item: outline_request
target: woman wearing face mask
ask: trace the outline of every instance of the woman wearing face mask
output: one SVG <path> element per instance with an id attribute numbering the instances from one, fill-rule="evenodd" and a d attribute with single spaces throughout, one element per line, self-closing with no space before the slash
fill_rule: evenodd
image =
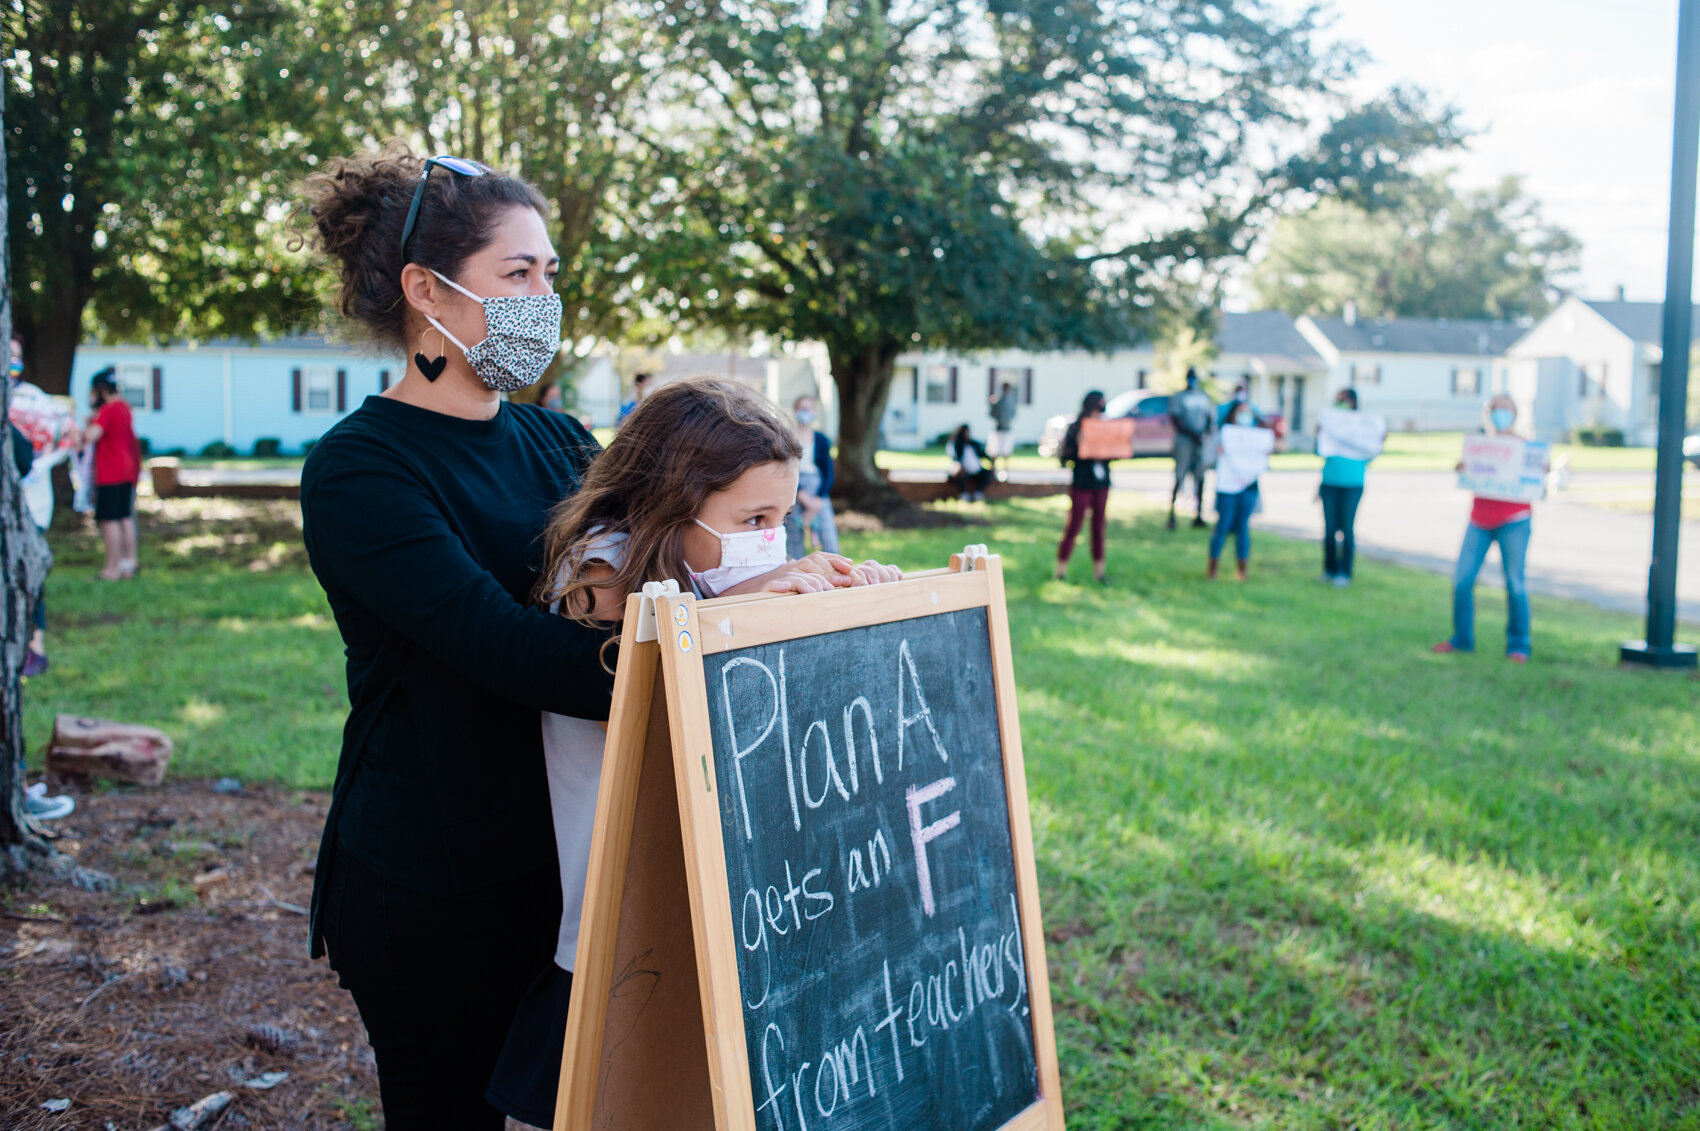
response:
<path id="1" fill-rule="evenodd" d="M 1530 611 L 1525 573 L 1526 557 L 1532 526 L 1532 507 L 1529 503 L 1485 498 L 1475 495 L 1453 579 L 1453 636 L 1432 646 L 1435 653 L 1470 652 L 1474 650 L 1474 584 L 1491 545 L 1498 543 L 1507 594 L 1508 613 L 1506 657 L 1515 664 L 1527 663 L 1531 655 Z M 1516 404 L 1508 395 L 1495 395 L 1489 403 L 1489 426 L 1492 434 L 1515 438 Z"/>
<path id="2" fill-rule="evenodd" d="M 1107 503 L 1111 481 L 1108 460 L 1082 458 L 1079 453 L 1079 437 L 1082 421 L 1101 417 L 1106 406 L 1104 393 L 1093 389 L 1084 396 L 1078 418 L 1068 426 L 1059 450 L 1059 463 L 1073 468 L 1070 490 L 1070 511 L 1065 531 L 1058 548 L 1053 579 L 1064 580 L 1076 540 L 1087 517 L 1091 514 L 1090 549 L 1094 580 L 1106 584 L 1105 541 Z"/>
<path id="3" fill-rule="evenodd" d="M 796 435 L 803 450 L 803 458 L 799 465 L 798 504 L 786 520 L 787 552 L 794 558 L 800 558 L 807 552 L 806 535 L 813 532 L 817 549 L 830 553 L 839 552 L 839 539 L 830 497 L 835 475 L 830 439 L 814 427 L 818 417 L 815 398 L 805 395 L 797 398 L 792 409 Z"/>
<path id="4" fill-rule="evenodd" d="M 483 1096 L 510 1019 L 530 977 L 553 952 L 561 907 L 538 711 L 605 719 L 612 682 L 597 660 L 603 634 L 531 604 L 549 508 L 576 490 L 597 446 L 573 418 L 501 397 L 538 380 L 559 347 L 561 305 L 551 286 L 558 264 L 544 221 L 545 201 L 530 184 L 485 166 L 448 156 L 424 161 L 396 145 L 379 153 L 333 162 L 305 184 L 307 234 L 340 272 L 337 306 L 354 331 L 406 361 L 405 376 L 382 395 L 369 398 L 315 445 L 301 476 L 305 544 L 346 646 L 350 711 L 316 870 L 310 929 L 311 953 L 325 953 L 358 1007 L 375 1055 L 388 1128 L 502 1129 L 503 1117 Z"/>
<path id="5" fill-rule="evenodd" d="M 1367 466 L 1379 453 L 1386 423 L 1378 417 L 1358 417 L 1359 402 L 1355 389 L 1341 389 L 1335 399 L 1335 414 L 1324 413 L 1319 426 L 1318 447 L 1325 455 L 1318 495 L 1324 510 L 1324 566 L 1321 582 L 1344 588 L 1352 583 L 1355 549 L 1355 518 L 1364 490 Z M 1365 420 L 1371 425 L 1367 433 L 1362 427 L 1346 428 Z"/>

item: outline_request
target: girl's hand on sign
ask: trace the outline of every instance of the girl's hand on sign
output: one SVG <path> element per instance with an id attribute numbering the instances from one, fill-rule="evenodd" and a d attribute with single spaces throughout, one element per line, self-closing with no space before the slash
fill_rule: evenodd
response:
<path id="1" fill-rule="evenodd" d="M 757 580 L 761 582 L 759 591 L 781 593 L 806 593 L 826 591 L 834 587 L 832 582 L 817 573 L 795 569 L 785 570 L 776 571 Z"/>
<path id="2" fill-rule="evenodd" d="M 902 579 L 902 569 L 894 565 L 888 565 L 869 559 L 853 567 L 851 573 L 853 585 L 871 585 L 897 581 Z"/>
<path id="3" fill-rule="evenodd" d="M 820 575 L 834 586 L 848 586 L 856 584 L 852 577 L 857 564 L 844 555 L 817 551 L 789 563 L 784 568 L 798 570 Z"/>

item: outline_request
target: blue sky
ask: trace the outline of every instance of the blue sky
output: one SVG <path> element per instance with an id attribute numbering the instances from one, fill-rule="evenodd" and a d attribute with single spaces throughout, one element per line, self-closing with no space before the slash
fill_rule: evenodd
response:
<path id="1" fill-rule="evenodd" d="M 1584 243 L 1582 271 L 1569 282 L 1584 298 L 1610 298 L 1619 284 L 1631 299 L 1659 300 L 1663 298 L 1675 60 L 1677 0 L 1421 0 L 1334 0 L 1336 35 L 1363 45 L 1375 61 L 1364 73 L 1366 88 L 1412 81 L 1457 106 L 1477 133 L 1468 152 L 1449 156 L 1464 183 L 1487 184 L 1506 174 L 1520 174 L 1548 217 L 1573 231 Z"/>

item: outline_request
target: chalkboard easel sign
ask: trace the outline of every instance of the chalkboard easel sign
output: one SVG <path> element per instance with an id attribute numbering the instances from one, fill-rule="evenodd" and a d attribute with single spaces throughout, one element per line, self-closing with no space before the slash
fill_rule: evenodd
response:
<path id="1" fill-rule="evenodd" d="M 602 775 L 555 1124 L 556 1131 L 1061 1131 L 1062 1110 L 1000 563 L 973 546 L 950 566 L 888 585 L 802 596 L 697 600 L 674 593 L 630 598 L 625 624 L 641 626 L 622 651 Z"/>

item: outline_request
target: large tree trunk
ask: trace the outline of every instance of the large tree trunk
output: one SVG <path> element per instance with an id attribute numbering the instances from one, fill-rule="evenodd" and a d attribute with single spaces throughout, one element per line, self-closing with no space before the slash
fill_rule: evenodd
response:
<path id="1" fill-rule="evenodd" d="M 828 343 L 831 373 L 839 395 L 839 422 L 837 475 L 833 495 L 841 507 L 881 514 L 905 509 L 905 502 L 881 475 L 875 463 L 879 431 L 899 349 L 895 342 L 873 343 Z"/>
<path id="2" fill-rule="evenodd" d="M 25 339 L 26 378 L 49 394 L 68 395 L 74 359 L 82 336 L 82 318 L 87 299 L 71 279 L 58 280 L 44 280 L 51 294 L 48 308 L 32 317 L 19 319 L 18 329 Z M 8 310 L 12 308 L 8 288 Z"/>
<path id="3" fill-rule="evenodd" d="M 0 879 L 10 879 L 44 865 L 55 865 L 55 871 L 70 871 L 70 862 L 52 851 L 24 810 L 26 743 L 21 721 L 21 672 L 31 628 L 31 614 L 52 559 L 45 540 L 25 511 L 16 467 L 11 458 L 10 428 L 1 433 L 7 442 L 0 450 Z M 6 205 L 4 152 L 0 150 L 0 341 L 10 338 L 13 310 Z M 9 407 L 10 382 L 0 381 L 0 417 L 4 417 Z M 0 137 L 4 134 L 3 112 L 0 108 Z"/>

